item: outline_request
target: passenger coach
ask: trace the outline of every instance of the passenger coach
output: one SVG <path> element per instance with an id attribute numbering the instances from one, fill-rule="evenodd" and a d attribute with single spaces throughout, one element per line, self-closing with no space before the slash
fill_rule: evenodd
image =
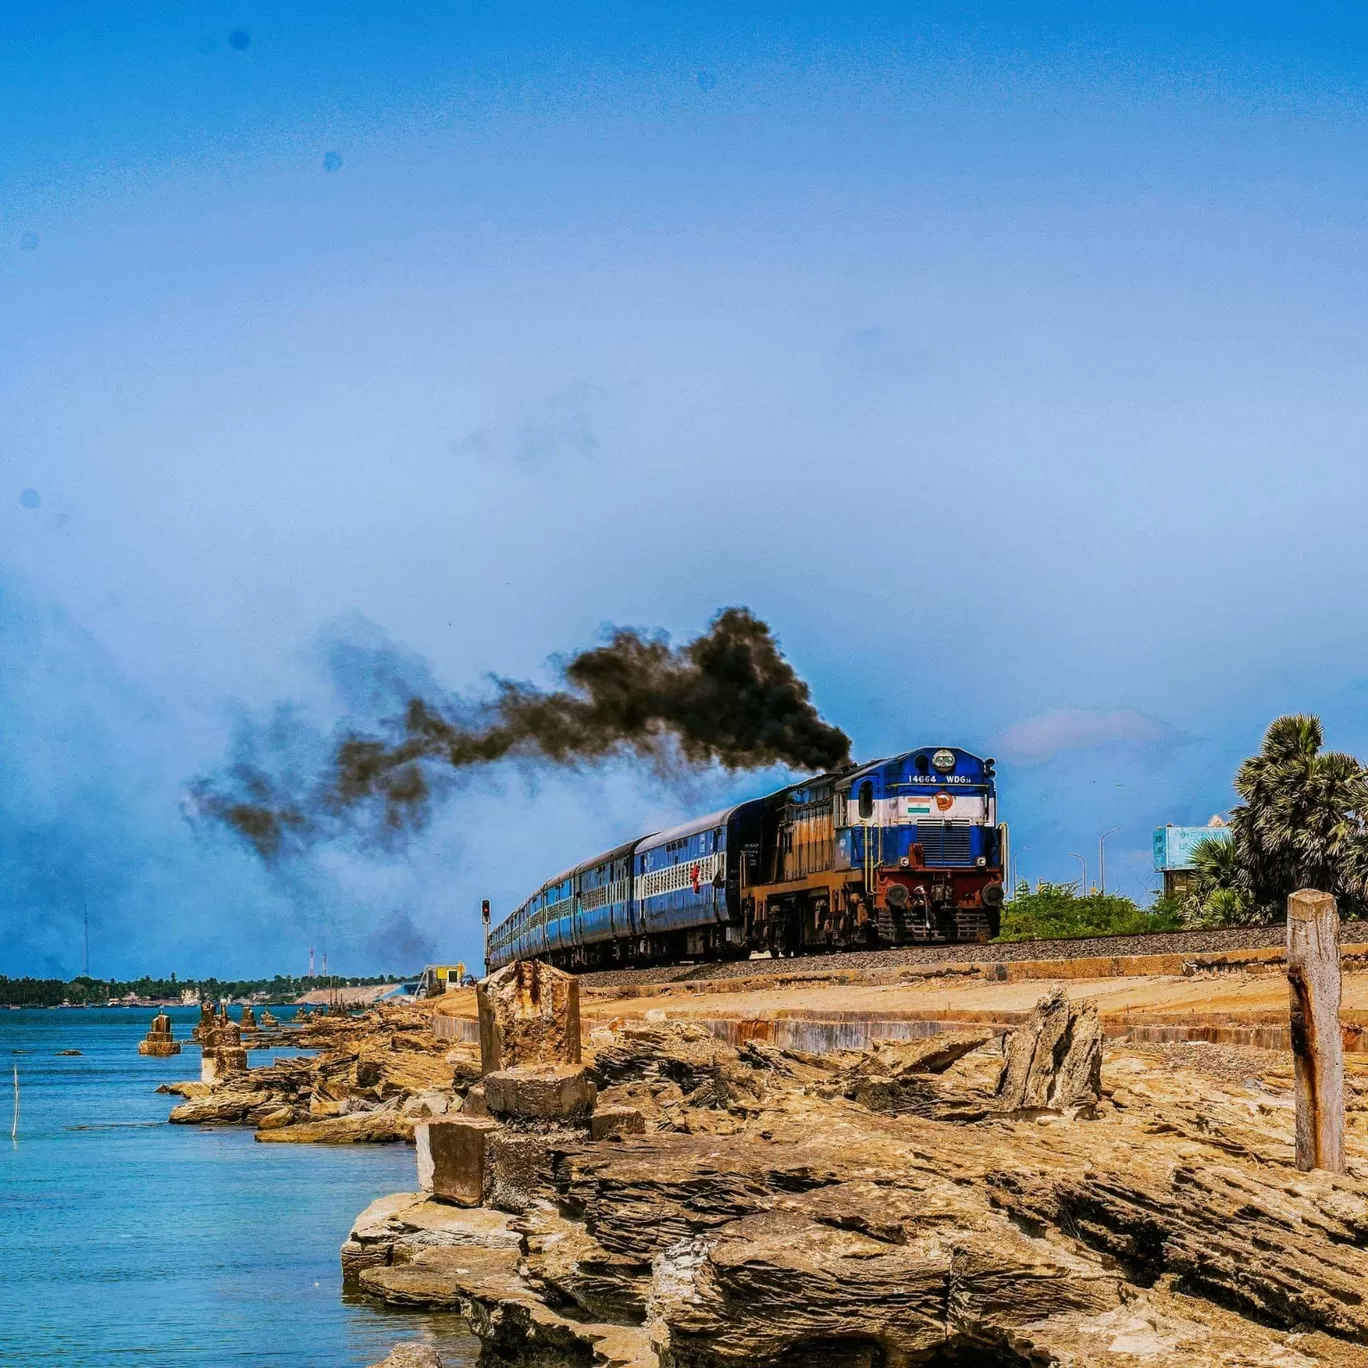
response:
<path id="1" fill-rule="evenodd" d="M 657 963 L 685 959 L 743 957 L 758 949 L 785 956 L 827 948 L 872 948 L 920 942 L 982 941 L 998 934 L 1007 859 L 1007 828 L 998 822 L 993 761 L 954 747 L 934 747 L 816 777 L 605 852 L 555 877 L 490 933 L 489 966 L 492 970 L 519 958 L 540 958 L 565 968 Z"/>

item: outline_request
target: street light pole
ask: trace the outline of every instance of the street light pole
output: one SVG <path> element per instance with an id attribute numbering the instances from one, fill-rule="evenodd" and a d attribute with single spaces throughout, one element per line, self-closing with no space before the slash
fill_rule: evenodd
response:
<path id="1" fill-rule="evenodd" d="M 1099 882 L 1099 892 L 1105 896 L 1105 861 L 1104 842 L 1108 836 L 1120 830 L 1120 827 L 1110 829 L 1102 834 L 1099 839 L 1098 848 Z"/>
<path id="2" fill-rule="evenodd" d="M 1023 847 L 1019 850 L 1012 853 L 1012 868 L 1010 872 L 1011 884 L 1011 896 L 1015 897 L 1018 884 L 1018 877 L 1017 872 L 1019 865 L 1019 859 L 1021 854 L 1030 849 L 1030 847 Z"/>
<path id="3" fill-rule="evenodd" d="M 1080 896 L 1087 897 L 1087 883 L 1088 879 L 1086 859 L 1082 855 L 1075 852 L 1070 852 L 1071 857 L 1079 859 L 1082 870 L 1082 880 L 1080 886 Z"/>

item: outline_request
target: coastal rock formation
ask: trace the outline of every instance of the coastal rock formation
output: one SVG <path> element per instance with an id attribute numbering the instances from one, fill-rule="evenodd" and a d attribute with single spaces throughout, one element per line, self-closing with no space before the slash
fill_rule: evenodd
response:
<path id="1" fill-rule="evenodd" d="M 1071 1111 L 1094 1107 L 1100 1099 L 1103 1035 L 1094 1003 L 1074 1004 L 1059 986 L 1037 1004 L 1025 1024 L 1013 1033 L 997 1096 L 999 1109 L 1010 1112 Z"/>
<path id="2" fill-rule="evenodd" d="M 314 1058 L 283 1058 L 266 1067 L 249 1069 L 240 1044 L 226 1071 L 220 1065 L 226 1041 L 236 1038 L 237 1024 L 216 1019 L 203 1054 L 214 1063 L 212 1079 L 162 1086 L 185 1100 L 171 1111 L 170 1120 L 178 1124 L 236 1124 L 257 1126 L 257 1139 L 269 1143 L 377 1143 L 412 1140 L 417 1123 L 459 1107 L 463 1095 L 479 1074 L 472 1047 L 453 1048 L 434 1039 L 428 1013 L 405 1005 L 381 1007 L 360 1017 L 313 1017 L 303 1029 L 288 1027 L 282 1034 L 291 1046 L 318 1050 Z"/>
<path id="3" fill-rule="evenodd" d="M 371 1368 L 443 1368 L 443 1362 L 437 1351 L 428 1346 L 413 1342 L 398 1344 L 382 1362 L 372 1365 Z"/>
<path id="4" fill-rule="evenodd" d="M 153 1019 L 148 1034 L 138 1045 L 138 1051 L 141 1055 L 157 1057 L 169 1057 L 181 1054 L 181 1043 L 175 1039 L 171 1020 L 164 1010 Z"/>
<path id="5" fill-rule="evenodd" d="M 1172 1067 L 1162 1048 L 1103 1047 L 1090 1016 L 1053 997 L 1042 1002 L 1004 1050 L 986 1031 L 817 1056 L 752 1042 L 736 1050 L 694 1028 L 651 1024 L 602 1039 L 590 1069 L 603 1087 L 600 1107 L 634 1111 L 644 1133 L 550 1126 L 526 1133 L 543 1151 L 521 1174 L 510 1165 L 483 1191 L 503 1209 L 462 1208 L 424 1194 L 385 1199 L 362 1214 L 342 1254 L 349 1284 L 385 1303 L 461 1310 L 493 1362 L 611 1364 L 656 1368 L 902 1368 L 917 1364 L 1292 1368 L 1368 1366 L 1368 1138 L 1352 1135 L 1347 1176 L 1292 1168 L 1290 1074 L 1231 1082 L 1230 1071 Z M 518 1134 L 500 1126 L 485 1142 L 492 1151 Z"/>

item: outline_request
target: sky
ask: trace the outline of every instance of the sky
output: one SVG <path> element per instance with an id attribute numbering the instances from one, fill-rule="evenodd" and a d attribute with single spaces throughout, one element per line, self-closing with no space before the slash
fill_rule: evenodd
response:
<path id="1" fill-rule="evenodd" d="M 83 968 L 105 975 L 302 973 L 312 946 L 338 974 L 408 971 L 430 959 L 479 958 L 479 899 L 505 913 L 544 878 L 600 848 L 783 782 L 783 773 L 664 780 L 629 764 L 587 773 L 503 767 L 468 776 L 424 832 L 388 851 L 333 846 L 270 869 L 227 833 L 186 820 L 186 787 L 223 764 L 242 730 L 273 725 L 323 737 L 345 717 L 382 717 L 389 698 L 340 666 L 339 643 L 385 653 L 447 689 L 477 694 L 494 674 L 552 685 L 555 660 L 626 624 L 689 639 L 729 604 L 760 614 L 861 758 L 945 743 L 996 756 L 1021 876 L 1069 880 L 1106 839 L 1107 886 L 1149 899 L 1152 828 L 1228 809 L 1233 771 L 1279 712 L 1320 713 L 1330 746 L 1368 754 L 1368 663 L 1363 648 L 1368 252 L 1368 17 L 1337 6 L 470 4 L 277 3 L 48 5 L 10 14 L 0 38 L 0 973 L 72 976 Z"/>

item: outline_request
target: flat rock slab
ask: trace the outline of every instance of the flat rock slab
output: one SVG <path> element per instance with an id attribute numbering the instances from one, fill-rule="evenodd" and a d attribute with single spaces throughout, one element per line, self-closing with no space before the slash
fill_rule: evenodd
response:
<path id="1" fill-rule="evenodd" d="M 254 1139 L 264 1143 L 313 1143 L 322 1144 L 389 1143 L 413 1140 L 414 1121 L 395 1112 L 370 1112 L 352 1114 L 257 1131 Z"/>

